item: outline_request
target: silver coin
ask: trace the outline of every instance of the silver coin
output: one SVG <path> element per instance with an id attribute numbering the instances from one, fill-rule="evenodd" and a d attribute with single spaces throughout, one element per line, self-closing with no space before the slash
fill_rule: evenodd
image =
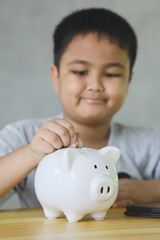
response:
<path id="1" fill-rule="evenodd" d="M 80 136 L 77 136 L 77 138 L 78 148 L 82 148 L 83 146 L 82 140 Z"/>

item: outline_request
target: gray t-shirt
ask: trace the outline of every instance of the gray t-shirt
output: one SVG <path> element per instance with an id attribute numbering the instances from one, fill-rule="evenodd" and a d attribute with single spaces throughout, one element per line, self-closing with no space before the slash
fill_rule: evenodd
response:
<path id="1" fill-rule="evenodd" d="M 160 137 L 150 129 L 125 126 L 117 123 L 111 122 L 110 133 L 108 145 L 118 147 L 121 151 L 121 156 L 118 162 L 116 167 L 118 172 L 124 172 L 128 174 L 133 178 L 138 179 L 147 179 L 160 178 Z M 0 133 L 0 157 L 14 150 L 31 142 L 32 139 L 35 134 L 42 125 L 51 118 L 41 119 L 27 120 L 19 121 L 12 124 L 8 124 Z M 40 204 L 37 199 L 35 194 L 34 185 L 34 177 L 36 169 L 34 169 L 29 175 L 12 190 L 2 198 L 0 200 L 0 208 L 2 208 L 4 203 L 6 199 L 10 198 L 13 192 L 15 192 L 19 198 L 22 207 L 26 207 L 31 208 L 36 207 L 40 207 Z M 62 118 L 62 115 L 57 116 Z"/>

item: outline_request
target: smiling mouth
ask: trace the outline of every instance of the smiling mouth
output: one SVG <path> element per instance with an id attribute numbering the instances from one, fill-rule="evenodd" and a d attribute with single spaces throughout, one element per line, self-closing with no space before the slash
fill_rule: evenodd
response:
<path id="1" fill-rule="evenodd" d="M 85 102 L 97 104 L 104 103 L 108 100 L 105 99 L 95 98 L 81 98 L 81 100 L 85 101 Z"/>

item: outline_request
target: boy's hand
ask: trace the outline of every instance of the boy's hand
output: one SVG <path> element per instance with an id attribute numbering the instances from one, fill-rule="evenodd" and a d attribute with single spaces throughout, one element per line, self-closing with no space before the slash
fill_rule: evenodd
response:
<path id="1" fill-rule="evenodd" d="M 126 205 L 138 203 L 143 203 L 152 202 L 154 198 L 154 193 L 156 190 L 154 186 L 156 185 L 154 181 L 153 183 L 154 180 L 141 180 L 129 179 L 123 178 L 125 179 L 119 179 L 119 189 L 117 198 L 115 202 L 112 207 L 126 207 Z"/>
<path id="2" fill-rule="evenodd" d="M 69 122 L 63 119 L 52 119 L 54 120 L 47 121 L 38 131 L 33 138 L 32 142 L 29 144 L 31 156 L 32 159 L 35 164 L 38 165 L 39 161 L 47 154 L 51 153 L 58 149 L 60 149 L 63 147 L 67 147 L 71 145 L 73 147 L 77 147 L 77 140 L 75 131 L 73 125 Z"/>

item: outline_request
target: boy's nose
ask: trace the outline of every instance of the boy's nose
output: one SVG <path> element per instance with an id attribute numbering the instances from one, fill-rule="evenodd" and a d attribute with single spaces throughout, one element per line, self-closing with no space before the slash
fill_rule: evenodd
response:
<path id="1" fill-rule="evenodd" d="M 100 78 L 96 77 L 92 77 L 89 81 L 88 79 L 87 86 L 87 90 L 90 91 L 100 92 L 104 90 L 104 87 L 102 82 Z"/>

